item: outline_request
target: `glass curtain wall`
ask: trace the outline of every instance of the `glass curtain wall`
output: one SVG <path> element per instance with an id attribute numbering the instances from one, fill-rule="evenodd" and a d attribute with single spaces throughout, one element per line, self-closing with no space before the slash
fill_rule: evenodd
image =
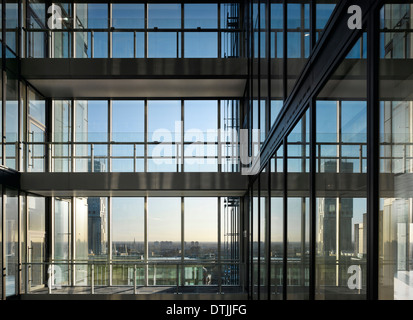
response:
<path id="1" fill-rule="evenodd" d="M 317 96 L 316 109 L 316 239 L 316 299 L 366 299 L 367 217 L 367 116 L 366 87 L 367 73 L 365 59 L 354 58 L 350 52 Z"/>
<path id="2" fill-rule="evenodd" d="M 240 100 L 133 100 L 123 99 L 121 100 L 53 100 L 52 162 L 51 172 L 239 172 L 239 144 Z M 28 149 L 30 170 L 37 163 L 36 170 L 45 171 L 45 126 L 34 119 L 32 127 L 39 128 L 35 133 L 40 138 L 30 144 Z M 39 104 L 44 112 L 44 100 L 39 100 Z"/>
<path id="3" fill-rule="evenodd" d="M 410 80 L 412 75 L 411 65 L 413 56 L 412 41 L 413 3 L 409 1 L 400 4 L 386 4 L 381 8 L 380 17 L 380 80 L 379 92 L 380 104 L 375 111 L 380 112 L 380 176 L 379 247 L 379 299 L 392 300 L 411 300 L 413 296 L 412 271 L 413 261 L 412 245 L 413 241 L 413 215 L 411 178 L 412 166 L 413 117 L 412 84 Z"/>
<path id="4" fill-rule="evenodd" d="M 287 297 L 288 300 L 292 299 L 297 300 L 304 299 L 308 299 L 309 295 L 309 195 L 309 168 L 309 113 L 308 109 L 287 137 L 287 222 L 287 250 L 286 254 L 287 262 Z"/>
<path id="5" fill-rule="evenodd" d="M 90 197 L 67 199 L 54 198 L 54 217 L 53 256 L 54 268 L 57 272 L 54 285 L 59 286 L 91 286 L 92 276 L 95 286 L 147 286 L 213 286 L 217 288 L 240 285 L 239 238 L 240 222 L 239 197 Z M 29 229 L 29 240 L 45 236 L 44 227 L 44 211 L 42 206 L 36 209 L 40 215 L 33 214 L 33 223 L 40 226 Z M 38 289 L 32 285 L 31 290 Z"/>
<path id="6" fill-rule="evenodd" d="M 48 5 L 42 2 L 28 2 L 25 37 L 26 53 L 29 58 L 156 58 L 228 58 L 239 57 L 242 53 L 240 7 L 238 3 L 102 3 L 55 3 Z M 9 17 L 7 26 L 10 50 L 16 51 L 17 32 L 17 3 L 10 3 L 7 8 Z M 48 31 L 51 36 L 49 46 Z"/>

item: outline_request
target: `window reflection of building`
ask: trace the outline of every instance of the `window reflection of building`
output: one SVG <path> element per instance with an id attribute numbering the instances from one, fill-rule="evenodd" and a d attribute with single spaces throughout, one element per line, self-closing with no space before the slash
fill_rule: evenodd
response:
<path id="1" fill-rule="evenodd" d="M 88 246 L 89 255 L 99 255 L 106 254 L 106 246 L 107 232 L 106 228 L 107 222 L 107 211 L 104 199 L 100 198 L 88 198 L 87 202 L 88 204 L 88 238 L 89 248 Z"/>

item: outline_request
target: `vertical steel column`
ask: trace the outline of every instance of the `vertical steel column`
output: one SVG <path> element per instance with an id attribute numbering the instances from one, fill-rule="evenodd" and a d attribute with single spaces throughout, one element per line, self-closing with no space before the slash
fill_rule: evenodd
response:
<path id="1" fill-rule="evenodd" d="M 108 210 L 108 254 L 109 274 L 109 286 L 112 286 L 112 258 L 113 254 L 112 235 L 112 197 L 108 197 L 107 212 Z"/>
<path id="2" fill-rule="evenodd" d="M 258 112 L 258 128 L 260 129 L 257 142 L 260 144 L 261 142 L 261 130 L 266 129 L 261 127 L 262 122 L 261 119 L 262 116 L 261 111 L 261 1 L 257 1 L 258 25 L 258 33 L 257 31 L 258 38 L 257 69 L 257 90 Z M 258 212 L 257 210 L 258 218 L 257 222 L 258 224 L 258 233 L 257 237 L 258 241 L 258 255 L 257 266 L 258 270 L 257 277 L 257 300 L 260 300 L 261 296 L 261 233 L 261 199 L 260 195 L 261 187 L 260 182 L 261 172 L 257 176 L 258 186 Z M 254 155 L 254 147 L 252 152 Z M 254 54 L 253 60 L 255 56 Z"/>
<path id="3" fill-rule="evenodd" d="M 185 108 L 184 104 L 184 100 L 181 100 L 181 120 L 180 131 L 181 129 L 180 135 L 180 139 L 181 139 L 180 143 L 176 143 L 176 149 L 177 147 L 176 154 L 177 158 L 176 159 L 177 168 L 177 172 L 185 172 L 184 162 L 185 158 L 185 154 L 184 153 L 185 149 L 184 140 L 185 136 L 184 135 L 185 128 L 184 117 Z M 181 156 L 181 164 L 179 167 L 179 153 Z"/>
<path id="4" fill-rule="evenodd" d="M 380 25 L 379 8 L 375 8 L 368 14 L 367 27 L 367 165 L 367 264 L 367 300 L 378 300 L 379 278 L 379 252 L 378 248 L 379 244 L 379 177 L 380 171 L 379 162 L 380 150 L 379 145 L 380 141 L 379 136 L 380 132 L 379 95 L 379 66 L 380 38 L 379 27 Z"/>
<path id="5" fill-rule="evenodd" d="M 148 101 L 146 98 L 144 101 L 144 172 L 148 172 Z"/>
<path id="6" fill-rule="evenodd" d="M 52 197 L 45 197 L 45 220 L 46 218 L 45 225 L 45 254 L 44 261 L 40 262 L 49 262 L 50 268 L 50 272 L 53 272 L 54 269 L 53 260 L 54 244 L 53 246 L 54 226 L 54 207 L 53 202 L 54 202 Z M 26 215 L 28 215 L 28 199 L 26 195 Z M 44 269 L 44 274 L 47 275 L 48 271 Z M 46 283 L 49 283 L 49 278 L 46 278 Z M 26 243 L 27 241 L 27 235 L 26 237 Z M 50 279 L 54 279 L 54 276 Z"/>
<path id="7" fill-rule="evenodd" d="M 185 267 L 184 265 L 185 247 L 184 243 L 185 237 L 184 233 L 185 229 L 185 214 L 184 201 L 184 197 L 181 197 L 181 279 L 180 283 L 183 287 L 185 283 Z M 177 284 L 177 288 L 179 285 L 179 278 L 177 274 L 177 279 L 178 283 Z"/>
<path id="8" fill-rule="evenodd" d="M 2 0 L 2 7 L 3 9 L 1 13 L 2 15 L 2 27 L 1 34 L 2 32 L 3 45 L 1 46 L 2 56 L 2 101 L 2 150 L 2 164 L 5 165 L 6 163 L 6 131 L 5 133 L 6 127 L 6 95 L 7 83 L 6 60 L 6 45 L 5 47 L 6 39 L 6 4 L 5 6 L 6 1 Z M 1 260 L 4 261 L 4 259 Z"/>
<path id="9" fill-rule="evenodd" d="M 218 50 L 217 54 L 217 58 L 219 58 L 223 57 L 222 54 L 222 43 L 221 38 L 222 40 L 221 27 L 221 7 L 223 4 L 218 3 L 217 6 L 217 15 L 218 13 L 217 21 L 218 25 L 217 26 L 218 30 L 218 34 L 217 39 L 218 39 L 217 50 Z"/>
<path id="10" fill-rule="evenodd" d="M 22 203 L 20 191 L 18 191 L 18 205 L 17 210 L 18 214 L 17 219 L 17 230 L 18 234 L 17 236 L 18 240 L 17 257 L 17 269 L 16 276 L 17 280 L 15 286 L 15 288 L 17 283 L 17 290 L 15 291 L 19 296 L 21 293 L 21 285 L 22 281 L 21 277 L 22 255 L 22 250 L 21 246 L 22 242 L 22 226 L 21 228 L 22 219 L 21 214 L 22 216 Z"/>
<path id="11" fill-rule="evenodd" d="M 184 51 L 185 53 L 184 40 L 184 31 L 183 33 L 184 27 L 184 3 L 181 3 L 181 24 L 180 29 L 182 30 L 181 35 L 181 58 L 184 58 L 185 56 Z M 179 58 L 179 49 L 177 45 L 177 58 Z M 177 40 L 179 44 L 179 32 L 177 32 Z"/>
<path id="12" fill-rule="evenodd" d="M 253 199 L 253 187 L 251 183 L 250 182 L 249 199 L 249 220 L 248 218 L 249 224 L 249 233 L 250 259 L 249 263 L 250 267 L 250 286 L 249 290 L 250 294 L 250 299 L 253 299 L 254 285 L 254 272 L 253 257 L 254 259 L 253 250 Z"/>
<path id="13" fill-rule="evenodd" d="M 75 167 L 75 160 L 76 150 L 75 146 L 76 128 L 76 120 L 75 122 L 76 116 L 76 103 L 74 99 L 71 99 L 70 101 L 71 107 L 71 111 L 70 109 L 71 115 L 71 161 L 70 166 L 71 164 L 71 172 L 75 172 L 76 168 Z"/>
<path id="14" fill-rule="evenodd" d="M 315 288 L 316 278 L 315 280 L 316 272 L 315 273 L 316 265 L 316 196 L 316 104 L 315 97 L 312 97 L 309 107 L 310 115 L 310 187 L 309 189 L 310 193 L 309 206 L 310 204 L 309 235 L 310 243 L 309 245 L 310 249 L 309 254 L 310 252 L 309 263 L 310 261 L 309 270 L 309 300 L 315 300 Z"/>
<path id="15" fill-rule="evenodd" d="M 260 300 L 261 296 L 260 294 L 261 288 L 261 173 L 259 173 L 257 178 L 258 184 L 258 189 L 257 204 L 258 208 L 257 213 L 258 215 L 257 224 L 257 252 L 258 250 L 257 268 L 258 272 L 257 273 L 257 300 Z"/>
<path id="16" fill-rule="evenodd" d="M 217 158 L 218 156 L 217 163 L 217 170 L 218 172 L 222 172 L 222 161 L 223 163 L 222 154 L 222 144 L 221 137 L 222 139 L 221 129 L 222 131 L 221 124 L 221 120 L 220 122 L 221 116 L 221 100 L 217 100 L 217 126 L 218 130 L 217 137 Z"/>
<path id="17" fill-rule="evenodd" d="M 148 3 L 145 3 L 144 6 L 145 17 L 144 28 L 144 43 L 145 41 L 144 48 L 144 58 L 148 58 Z M 146 173 L 146 170 L 145 171 Z"/>
<path id="18" fill-rule="evenodd" d="M 309 231 L 310 246 L 309 255 L 310 253 L 309 262 L 310 263 L 309 270 L 309 300 L 315 300 L 316 276 L 316 219 L 317 215 L 316 210 L 316 158 L 317 154 L 316 143 L 316 98 L 313 96 L 310 101 L 309 109 L 310 115 L 310 157 L 310 195 L 309 204 L 310 208 Z M 317 5 L 315 1 L 311 1 L 309 5 L 310 23 L 310 54 L 311 54 L 315 46 L 317 40 L 316 21 L 316 7 Z"/>
<path id="19" fill-rule="evenodd" d="M 288 68 L 287 61 L 288 63 L 287 56 L 287 44 L 288 46 L 287 39 L 287 0 L 283 0 L 283 56 L 282 54 L 283 59 L 283 63 L 282 67 L 283 71 L 283 77 L 282 81 L 283 85 L 282 91 L 283 89 L 283 101 L 285 102 L 287 98 L 288 92 L 288 90 L 287 85 L 288 87 L 287 76 Z"/>
<path id="20" fill-rule="evenodd" d="M 1 257 L 1 275 L 2 279 L 1 282 L 2 286 L 1 291 L 1 298 L 2 300 L 6 300 L 6 265 L 5 254 L 6 250 L 5 239 L 6 241 L 5 232 L 5 221 L 6 203 L 7 197 L 5 193 L 5 188 L 2 187 L 1 190 L 2 197 L 1 224 L 1 247 L 2 245 L 1 252 L 2 256 Z M 3 3 L 4 5 L 4 0 Z"/>
<path id="21" fill-rule="evenodd" d="M 76 220 L 75 217 L 76 211 L 75 206 L 76 208 L 76 201 L 75 197 L 71 197 L 71 204 L 72 202 L 71 209 L 71 216 L 70 214 L 72 232 L 71 233 L 71 240 L 70 238 L 71 244 L 71 267 L 72 265 L 71 272 L 71 286 L 75 286 L 76 280 L 76 272 L 75 267 L 76 269 L 75 259 L 76 251 L 75 247 L 76 243 L 76 223 L 75 225 Z"/>
<path id="22" fill-rule="evenodd" d="M 266 114 L 266 137 L 267 137 L 271 127 L 271 38 L 270 21 L 271 15 L 270 0 L 265 0 L 266 8 L 266 14 L 265 12 L 266 22 L 265 28 L 266 36 L 266 50 L 267 76 L 266 83 L 267 81 Z M 267 300 L 270 300 L 271 296 L 271 241 L 271 236 L 270 238 L 271 230 L 271 186 L 270 182 L 271 170 L 271 159 L 267 166 L 267 195 L 266 214 L 267 212 L 266 221 L 267 222 L 266 229 L 266 236 L 265 240 L 267 244 L 266 249 L 266 259 L 267 267 L 266 271 L 267 289 Z"/>
<path id="23" fill-rule="evenodd" d="M 288 169 L 287 163 L 288 151 L 287 139 L 286 135 L 283 139 L 283 177 L 284 175 L 283 184 L 283 241 L 283 300 L 287 300 L 287 250 L 288 246 L 287 241 L 288 241 L 287 230 L 288 224 L 287 226 L 288 211 L 287 213 L 288 197 L 287 199 L 288 193 L 288 182 L 287 180 L 288 176 Z"/>
<path id="24" fill-rule="evenodd" d="M 310 18 L 309 16 L 310 22 L 310 55 L 313 50 L 315 46 L 317 39 L 316 20 L 316 1 L 310 1 L 309 8 L 309 12 Z"/>
<path id="25" fill-rule="evenodd" d="M 108 126 L 107 128 L 108 132 L 107 136 L 108 146 L 108 167 L 107 172 L 111 172 L 112 170 L 112 136 L 113 138 L 112 131 L 113 126 L 112 123 L 112 106 L 113 104 L 111 99 L 109 99 L 108 101 L 107 99 L 108 109 Z M 92 163 L 92 166 L 94 166 L 94 163 Z"/>
<path id="26" fill-rule="evenodd" d="M 218 246 L 217 250 L 218 254 L 218 258 L 216 261 L 218 265 L 218 281 L 219 293 L 221 293 L 222 283 L 222 268 L 221 249 L 221 233 L 222 235 L 221 228 L 221 201 L 224 198 L 218 197 L 217 198 L 217 216 L 218 222 L 217 220 L 218 225 L 217 229 L 218 229 L 217 236 Z"/>
<path id="27" fill-rule="evenodd" d="M 73 2 L 71 5 L 72 11 L 73 20 L 72 23 L 72 29 L 74 30 L 69 32 L 67 33 L 72 35 L 72 43 L 71 54 L 71 58 L 75 58 L 76 56 L 76 34 L 78 34 L 74 31 L 76 28 L 77 7 L 77 4 Z M 54 35 L 53 31 L 52 34 Z M 52 47 L 54 48 L 53 44 Z M 87 9 L 88 11 L 88 8 Z M 63 37 L 63 34 L 62 35 Z"/>
<path id="28" fill-rule="evenodd" d="M 18 110 L 18 137 L 16 155 L 16 168 L 18 172 L 22 170 L 22 143 L 23 138 L 22 125 L 22 106 L 21 91 L 22 93 L 20 80 L 21 70 L 21 59 L 17 59 L 17 88 Z M 21 34 L 22 26 L 21 22 L 22 18 L 21 7 L 21 0 L 17 1 L 18 21 L 18 27 L 16 43 L 16 53 L 18 57 L 22 57 L 21 52 L 22 47 L 21 44 Z"/>
<path id="29" fill-rule="evenodd" d="M 112 58 L 112 54 L 113 50 L 112 51 L 113 41 L 113 32 L 112 34 L 113 29 L 113 25 L 112 16 L 113 18 L 112 11 L 112 3 L 109 2 L 108 5 L 108 58 Z"/>
<path id="30" fill-rule="evenodd" d="M 149 253 L 148 248 L 148 203 L 148 198 L 146 195 L 144 198 L 144 269 L 144 280 L 145 286 L 149 286 L 149 282 L 148 275 L 149 277 L 148 266 L 148 257 Z"/>

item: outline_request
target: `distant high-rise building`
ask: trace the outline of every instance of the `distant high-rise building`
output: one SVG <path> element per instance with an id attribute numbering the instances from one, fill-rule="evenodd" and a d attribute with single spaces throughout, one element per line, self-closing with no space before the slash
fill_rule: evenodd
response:
<path id="1" fill-rule="evenodd" d="M 352 240 L 352 229 L 353 207 L 353 199 L 349 198 L 320 198 L 318 207 L 319 221 L 318 247 L 320 253 L 327 255 L 345 252 L 351 252 L 353 247 Z M 322 172 L 329 173 L 333 173 L 337 172 L 337 161 L 325 161 L 322 166 Z M 340 172 L 353 172 L 353 163 L 347 162 L 340 162 Z M 337 217 L 339 217 L 339 230 L 337 230 Z M 339 234 L 339 242 L 337 242 L 337 234 Z"/>
<path id="2" fill-rule="evenodd" d="M 106 228 L 107 224 L 107 212 L 105 203 L 104 198 L 90 197 L 87 202 L 88 204 L 88 232 L 89 254 L 99 255 L 106 254 L 106 246 L 107 232 Z"/>

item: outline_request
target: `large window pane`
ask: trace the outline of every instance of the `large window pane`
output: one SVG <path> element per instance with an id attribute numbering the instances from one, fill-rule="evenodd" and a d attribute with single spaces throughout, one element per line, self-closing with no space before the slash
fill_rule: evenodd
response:
<path id="1" fill-rule="evenodd" d="M 87 266 L 88 258 L 88 211 L 87 198 L 75 198 L 75 258 L 76 262 L 75 267 L 75 284 L 78 285 L 84 285 L 84 286 L 88 284 L 88 264 Z"/>
<path id="2" fill-rule="evenodd" d="M 88 100 L 90 101 L 75 101 L 75 141 L 79 142 L 76 146 L 75 152 L 76 156 L 76 160 L 75 164 L 77 172 L 91 172 L 93 167 L 93 171 L 98 172 L 103 172 L 107 171 L 107 159 L 108 147 L 104 144 L 93 144 L 93 142 L 108 142 L 108 104 L 107 100 L 101 101 Z M 92 162 L 92 149 L 93 151 L 93 165 Z"/>
<path id="3" fill-rule="evenodd" d="M 72 106 L 71 101 L 65 100 L 55 100 L 53 103 L 54 112 L 53 125 L 53 142 L 58 143 L 53 146 L 53 157 L 54 161 L 53 166 L 53 172 L 71 172 L 71 151 L 72 149 L 69 143 L 72 139 Z"/>
<path id="4" fill-rule="evenodd" d="M 28 140 L 28 171 L 33 172 L 41 172 L 45 170 L 45 153 L 46 147 L 41 143 L 44 143 L 46 139 L 46 104 L 44 98 L 43 98 L 32 90 L 28 88 L 28 98 L 29 102 L 28 111 L 28 129 L 29 133 Z"/>
<path id="5" fill-rule="evenodd" d="M 216 100 L 186 100 L 184 103 L 184 128 L 185 126 L 184 140 L 186 143 L 184 150 L 185 157 L 184 166 L 184 172 L 195 171 L 207 172 L 212 171 L 216 172 L 218 170 L 217 147 L 218 111 L 218 104 Z"/>
<path id="6" fill-rule="evenodd" d="M 112 24 L 114 28 L 122 28 L 131 29 L 144 28 L 145 24 L 145 19 L 144 4 L 124 4 L 112 3 L 112 13 L 113 17 Z"/>
<path id="7" fill-rule="evenodd" d="M 148 138 L 148 142 L 151 143 L 148 147 L 148 171 L 173 171 L 171 172 L 177 171 L 177 156 L 181 154 L 181 151 L 177 148 L 180 147 L 176 143 L 181 141 L 181 101 L 163 101 L 148 101 L 148 127 L 147 132 Z"/>
<path id="8" fill-rule="evenodd" d="M 184 24 L 185 28 L 217 28 L 218 22 L 218 4 L 184 4 Z"/>
<path id="9" fill-rule="evenodd" d="M 60 269 L 59 279 L 56 279 L 56 284 L 65 285 L 69 285 L 71 281 L 71 269 L 69 262 L 71 258 L 72 247 L 71 234 L 72 230 L 71 221 L 71 203 L 69 200 L 55 199 L 54 206 L 54 259 L 59 264 L 55 265 Z"/>
<path id="10" fill-rule="evenodd" d="M 12 169 L 18 170 L 18 144 L 17 146 L 18 138 L 19 127 L 18 106 L 18 81 L 13 74 L 7 73 L 6 95 L 5 116 L 6 114 L 5 125 L 6 159 L 5 165 Z"/>
<path id="11" fill-rule="evenodd" d="M 184 281 L 185 285 L 217 285 L 219 280 L 219 270 L 217 266 L 214 262 L 218 257 L 218 203 L 217 198 L 198 198 L 186 197 L 184 201 L 184 258 L 187 260 L 194 260 L 194 264 L 190 266 L 185 266 L 185 277 Z M 200 263 L 199 260 L 209 260 L 213 264 L 204 263 Z"/>
<path id="12" fill-rule="evenodd" d="M 181 240 L 181 198 L 162 198 L 152 197 L 148 199 L 148 240 L 148 260 L 149 264 L 148 277 L 148 285 L 176 285 L 179 278 L 179 266 L 181 262 L 182 253 Z M 162 261 L 168 260 L 169 264 L 163 264 Z"/>
<path id="13" fill-rule="evenodd" d="M 158 29 L 167 28 L 181 28 L 181 4 L 148 4 L 148 28 L 160 28 Z"/>
<path id="14" fill-rule="evenodd" d="M 184 39 L 184 58 L 218 58 L 218 34 L 215 32 L 186 32 Z"/>
<path id="15" fill-rule="evenodd" d="M 180 57 L 180 40 L 181 34 L 176 32 L 148 32 L 148 50 L 148 58 L 176 58 Z"/>
<path id="16" fill-rule="evenodd" d="M 115 264 L 113 267 L 113 273 L 112 280 L 114 285 L 133 285 L 134 266 L 136 262 L 143 261 L 145 253 L 144 231 L 145 227 L 144 208 L 144 198 L 120 197 L 114 197 L 112 200 L 112 248 L 113 260 L 122 262 L 122 264 Z M 137 280 L 137 284 L 144 285 L 144 268 L 138 268 Z"/>

